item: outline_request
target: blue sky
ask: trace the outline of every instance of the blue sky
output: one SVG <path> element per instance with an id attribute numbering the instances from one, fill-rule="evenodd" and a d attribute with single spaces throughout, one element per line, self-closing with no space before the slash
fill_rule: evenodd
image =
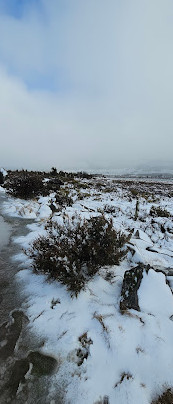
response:
<path id="1" fill-rule="evenodd" d="M 1 113 L 0 132 L 3 137 L 3 146 L 0 152 L 1 165 L 38 166 L 42 168 L 55 165 L 60 168 L 74 167 L 85 168 L 108 166 L 112 167 L 133 166 L 147 161 L 171 159 L 173 142 L 172 138 L 173 126 L 172 112 L 173 94 L 173 55 L 172 51 L 173 35 L 173 0 L 123 0 L 94 0 L 0 0 L 0 109 Z"/>
<path id="2" fill-rule="evenodd" d="M 1 11 L 18 19 L 23 18 L 21 17 L 25 14 L 26 10 L 27 9 L 32 7 L 35 6 L 39 7 L 40 5 L 40 1 L 38 0 L 0 0 L 0 3 Z"/>
<path id="3" fill-rule="evenodd" d="M 36 69 L 28 69 L 28 71 L 22 72 L 18 71 L 12 59 L 10 61 L 1 54 L 1 59 L 5 63 L 9 73 L 23 79 L 26 85 L 30 90 L 35 89 L 40 89 L 54 91 L 61 91 L 62 89 L 65 91 L 67 84 L 64 80 L 63 73 L 59 68 L 57 81 L 57 72 L 53 71 L 47 72 L 41 72 Z M 44 13 L 44 8 L 42 2 L 39 0 L 0 0 L 0 8 L 2 15 L 11 17 L 12 19 L 21 21 L 27 17 L 33 10 L 39 14 L 39 18 L 46 23 L 46 16 Z M 59 12 L 61 12 L 62 7 L 59 1 Z"/>

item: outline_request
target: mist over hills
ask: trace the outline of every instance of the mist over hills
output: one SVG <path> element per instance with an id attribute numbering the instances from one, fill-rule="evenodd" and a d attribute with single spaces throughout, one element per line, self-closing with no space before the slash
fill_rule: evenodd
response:
<path id="1" fill-rule="evenodd" d="M 123 167 L 119 168 L 113 167 L 102 167 L 98 168 L 86 169 L 86 171 L 98 173 L 102 174 L 101 173 L 109 175 L 132 176 L 138 176 L 142 175 L 153 176 L 157 176 L 172 177 L 173 175 L 173 163 L 171 162 L 147 162 L 149 163 L 145 163 L 132 167 Z"/>

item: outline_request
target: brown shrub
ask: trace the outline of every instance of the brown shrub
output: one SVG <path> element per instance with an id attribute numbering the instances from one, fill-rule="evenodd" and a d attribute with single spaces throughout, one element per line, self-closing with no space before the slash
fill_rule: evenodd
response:
<path id="1" fill-rule="evenodd" d="M 50 221 L 47 228 L 48 233 L 47 237 L 42 237 L 35 240 L 28 254 L 33 261 L 33 267 L 36 271 L 46 273 L 51 277 L 66 285 L 68 290 L 73 294 L 77 295 L 84 287 L 87 281 L 91 279 L 96 273 L 100 267 L 118 264 L 122 258 L 127 253 L 122 248 L 127 240 L 127 237 L 114 229 L 112 220 L 108 220 L 103 216 L 97 216 L 81 222 L 80 217 L 74 225 L 64 220 L 64 226 Z"/>

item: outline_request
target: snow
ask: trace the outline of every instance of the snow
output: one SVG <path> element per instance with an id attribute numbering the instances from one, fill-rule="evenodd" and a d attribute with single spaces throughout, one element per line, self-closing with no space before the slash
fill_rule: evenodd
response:
<path id="1" fill-rule="evenodd" d="M 65 397 L 65 402 L 72 404 L 93 404 L 108 395 L 110 404 L 150 404 L 154 396 L 161 393 L 165 387 L 173 386 L 173 352 L 172 348 L 173 332 L 173 296 L 170 288 L 166 283 L 166 278 L 164 274 L 154 270 L 173 268 L 173 229 L 172 218 L 155 218 L 154 223 L 149 214 L 150 208 L 154 203 L 141 199 L 139 205 L 139 218 L 134 221 L 136 201 L 128 199 L 126 191 L 116 186 L 116 191 L 100 193 L 93 188 L 89 190 L 90 196 L 81 200 L 74 196 L 74 202 L 72 207 L 67 207 L 52 216 L 54 220 L 63 225 L 64 216 L 70 224 L 76 221 L 79 214 L 82 219 L 98 215 L 107 205 L 114 207 L 113 221 L 115 228 L 129 234 L 130 231 L 132 236 L 128 244 L 129 248 L 128 254 L 120 266 L 113 266 L 109 268 L 101 268 L 99 272 L 87 285 L 85 290 L 76 297 L 71 298 L 65 287 L 54 281 L 48 281 L 45 275 L 33 273 L 30 267 L 30 260 L 21 253 L 15 259 L 22 263 L 22 268 L 17 275 L 17 280 L 24 298 L 23 308 L 27 313 L 30 321 L 29 328 L 38 335 L 43 346 L 43 352 L 50 354 L 62 361 L 58 373 L 54 375 L 53 382 L 50 392 L 50 402 L 55 398 L 57 386 L 64 385 Z M 35 219 L 28 226 L 29 233 L 24 237 L 17 237 L 14 241 L 20 244 L 26 250 L 37 237 L 46 235 L 45 225 L 51 216 L 50 201 L 55 199 L 53 194 L 49 197 L 42 197 L 34 201 L 25 201 L 11 198 L 3 204 L 5 212 L 12 216 L 18 216 Z M 124 272 L 140 262 L 155 268 L 144 273 L 138 293 L 140 312 L 131 309 L 126 314 L 122 315 L 119 309 L 120 296 Z M 82 348 L 79 337 L 86 333 L 91 342 L 88 347 L 88 356 L 79 367 L 77 351 Z M 160 198 L 159 205 L 167 208 L 169 212 L 173 212 L 173 198 Z M 106 280 L 105 275 L 108 270 L 112 273 L 111 280 Z M 173 287 L 172 276 L 167 276 L 168 283 Z M 164 235 L 160 228 L 161 224 L 165 226 L 166 231 Z M 105 213 L 106 217 L 111 217 L 110 213 Z M 52 308 L 52 300 L 57 302 Z"/>
<path id="2" fill-rule="evenodd" d="M 138 292 L 139 304 L 141 310 L 158 316 L 165 316 L 170 317 L 173 313 L 173 299 L 171 291 L 165 280 L 165 274 L 161 273 L 151 270 L 147 273 L 144 273 L 142 281 L 140 288 Z M 147 300 L 146 298 L 147 295 Z"/>
<path id="3" fill-rule="evenodd" d="M 48 204 L 43 204 L 45 205 L 41 205 L 39 211 L 39 212 L 40 219 L 49 218 L 47 217 L 51 216 L 52 212 L 49 206 L 46 205 Z"/>
<path id="4" fill-rule="evenodd" d="M 4 192 L 5 194 L 5 190 L 1 185 L 0 187 L 0 192 Z"/>
<path id="5" fill-rule="evenodd" d="M 19 272 L 18 277 L 22 289 L 28 297 L 26 303 L 32 328 L 44 341 L 44 352 L 54 355 L 57 359 L 60 356 L 63 363 L 61 371 L 69 382 L 67 396 L 71 403 L 94 403 L 101 396 L 109 395 L 110 403 L 118 402 L 120 404 L 129 403 L 150 403 L 151 395 L 156 391 L 160 391 L 160 386 L 165 383 L 169 385 L 173 383 L 172 367 L 173 355 L 172 349 L 173 327 L 170 318 L 172 303 L 168 288 L 165 284 L 164 275 L 150 270 L 147 280 L 149 283 L 149 277 L 154 283 L 153 272 L 158 286 L 160 285 L 159 294 L 162 290 L 161 297 L 165 303 L 163 311 L 156 310 L 159 298 L 156 294 L 156 304 L 154 303 L 155 293 L 153 299 L 147 289 L 147 296 L 149 296 L 148 305 L 144 305 L 146 294 L 146 283 L 145 276 L 141 285 L 139 295 L 139 303 L 142 308 L 142 312 L 137 314 L 131 309 L 131 316 L 120 314 L 118 308 L 121 286 L 122 282 L 120 278 L 112 285 L 99 276 L 90 282 L 86 290 L 80 294 L 78 298 L 71 299 L 63 286 L 55 282 L 47 283 L 45 276 L 32 274 L 30 270 Z M 76 365 L 77 357 L 75 352 L 80 346 L 78 339 L 85 331 L 94 343 L 90 346 L 90 354 L 81 367 Z M 51 299 L 60 299 L 59 303 L 51 310 Z M 129 380 L 125 379 L 120 383 L 121 377 L 123 373 L 131 375 Z M 120 272 L 118 267 L 113 267 L 114 272 L 117 276 Z M 100 315 L 103 319 L 105 330 L 98 319 Z M 70 374 L 74 372 L 74 377 L 70 379 Z M 170 308 L 166 306 L 171 303 Z M 68 361 L 68 371 L 66 367 Z"/>
<path id="6" fill-rule="evenodd" d="M 8 175 L 7 171 L 3 168 L 0 169 L 0 170 L 2 173 L 4 177 Z"/>

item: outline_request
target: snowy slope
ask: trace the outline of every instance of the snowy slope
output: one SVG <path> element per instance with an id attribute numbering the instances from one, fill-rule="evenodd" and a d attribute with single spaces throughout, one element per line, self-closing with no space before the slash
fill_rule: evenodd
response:
<path id="1" fill-rule="evenodd" d="M 173 334 L 173 299 L 171 290 L 163 273 L 154 271 L 159 269 L 168 272 L 169 268 L 173 268 L 173 197 L 162 196 L 155 202 L 142 196 L 139 201 L 139 215 L 135 221 L 136 198 L 129 198 L 128 191 L 119 184 L 107 192 L 103 192 L 93 187 L 87 190 L 88 195 L 81 200 L 73 189 L 73 206 L 64 208 L 62 212 L 55 212 L 53 216 L 54 220 L 62 224 L 62 215 L 66 214 L 70 218 L 76 215 L 87 218 L 106 210 L 108 206 L 113 208 L 113 213 L 104 213 L 108 217 L 113 217 L 113 222 L 116 229 L 121 230 L 127 234 L 131 231 L 132 237 L 128 244 L 129 251 L 127 256 L 120 265 L 109 268 L 102 268 L 95 277 L 77 297 L 71 298 L 65 287 L 54 281 L 47 282 L 45 275 L 37 275 L 32 272 L 29 261 L 23 253 L 17 257 L 23 268 L 17 275 L 17 279 L 25 296 L 24 308 L 30 320 L 30 327 L 40 338 L 43 343 L 43 351 L 52 355 L 60 361 L 59 369 L 52 379 L 52 386 L 49 399 L 54 399 L 57 387 L 62 385 L 65 395 L 65 402 L 72 404 L 93 404 L 109 397 L 109 404 L 150 404 L 153 399 L 167 388 L 173 386 L 173 352 L 172 348 Z M 35 219 L 34 223 L 28 226 L 29 231 L 28 235 L 14 240 L 27 250 L 31 242 L 40 235 L 46 235 L 45 222 L 53 215 L 50 206 L 50 201 L 55 200 L 54 193 L 49 197 L 42 197 L 35 201 L 24 201 L 11 198 L 4 205 L 4 209 L 9 215 Z M 144 274 L 138 293 L 139 304 L 141 311 L 130 310 L 123 315 L 120 311 L 119 306 L 124 272 L 139 263 L 149 264 L 153 269 Z M 159 217 L 153 218 L 149 213 L 152 205 L 164 207 L 170 213 L 170 217 Z M 105 274 L 111 270 L 111 277 L 108 281 Z M 169 273 L 168 280 L 172 284 L 172 278 Z M 85 189 L 80 192 L 85 193 Z"/>

